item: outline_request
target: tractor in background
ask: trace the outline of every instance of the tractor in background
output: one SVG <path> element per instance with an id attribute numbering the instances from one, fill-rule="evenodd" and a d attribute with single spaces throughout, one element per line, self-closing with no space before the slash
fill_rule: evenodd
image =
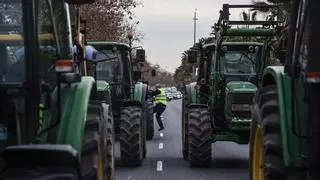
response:
<path id="1" fill-rule="evenodd" d="M 215 26 L 216 42 L 207 44 L 201 44 L 196 50 L 195 47 L 188 51 L 188 63 L 195 63 L 199 60 L 199 74 L 196 82 L 186 85 L 186 95 L 183 101 L 182 122 L 182 150 L 184 158 L 189 160 L 190 166 L 210 166 L 212 155 L 212 148 L 211 143 L 218 141 L 231 141 L 240 144 L 248 144 L 250 135 L 251 111 L 252 100 L 257 88 L 258 83 L 261 78 L 262 70 L 268 65 L 270 49 L 272 43 L 277 33 L 282 21 L 229 21 L 229 8 L 246 8 L 254 7 L 254 5 L 234 5 L 224 4 L 218 22 Z M 264 27 L 256 28 L 232 28 L 231 25 L 261 25 Z M 232 41 L 229 37 L 246 37 L 242 40 Z M 261 42 L 256 40 L 246 41 L 250 37 L 259 37 Z M 275 8 L 275 6 L 267 6 L 270 8 Z"/>
<path id="2" fill-rule="evenodd" d="M 109 157 L 106 156 L 108 131 L 108 104 L 90 99 L 95 81 L 92 77 L 82 76 L 73 56 L 72 46 L 69 4 L 76 5 L 95 2 L 91 0 L 83 0 L 79 1 L 67 0 L 50 1 L 38 0 L 21 1 L 17 0 L 5 0 L 0 3 L 10 8 L 3 9 L 1 13 L 11 20 L 9 24 L 1 24 L 0 32 L 10 38 L 15 37 L 15 42 L 20 41 L 19 46 L 13 53 L 9 51 L 10 42 L 0 42 L 2 46 L 0 51 L 2 55 L 1 66 L 0 94 L 1 104 L 0 110 L 1 138 L 1 158 L 0 165 L 3 170 L 0 175 L 0 179 L 55 179 L 59 178 L 72 179 L 114 179 L 107 175 Z"/>
<path id="3" fill-rule="evenodd" d="M 107 117 L 106 122 L 107 123 L 106 130 L 108 134 L 105 138 L 106 140 L 106 146 L 104 150 L 106 156 L 108 160 L 106 166 L 107 175 L 107 179 L 113 179 L 115 175 L 115 139 L 114 122 L 112 113 L 111 100 L 111 91 L 108 82 L 101 80 L 97 80 L 95 74 L 89 74 L 90 69 L 89 68 L 90 63 L 87 61 L 93 60 L 96 56 L 95 52 L 85 46 L 86 38 L 86 34 L 87 28 L 86 21 L 81 15 L 81 6 L 75 5 L 70 7 L 70 12 L 73 42 L 73 52 L 74 58 L 78 68 L 79 72 L 82 76 L 89 76 L 94 77 L 95 81 L 90 97 L 90 100 L 98 104 L 102 103 L 105 109 L 107 109 L 105 116 Z"/>
<path id="4" fill-rule="evenodd" d="M 254 99 L 252 110 L 252 117 L 250 143 L 250 180 L 262 180 L 266 179 L 271 180 L 281 179 L 300 180 L 314 180 L 319 179 L 320 175 L 319 166 L 320 168 L 320 120 L 319 108 L 320 106 L 320 60 L 320 55 L 319 51 L 320 41 L 319 35 L 320 29 L 320 18 L 319 13 L 320 1 L 316 0 L 302 1 L 304 0 L 293 0 L 289 28 L 285 33 L 287 46 L 281 50 L 279 55 L 282 66 L 269 66 L 264 69 L 261 81 Z"/>
<path id="5" fill-rule="evenodd" d="M 129 40 L 129 45 L 131 49 L 132 67 L 134 72 L 141 72 L 141 76 L 140 80 L 137 76 L 136 81 L 137 82 L 142 82 L 142 83 L 147 85 L 146 102 L 147 109 L 145 112 L 146 120 L 147 118 L 146 125 L 146 139 L 148 140 L 152 140 L 154 135 L 154 114 L 153 110 L 154 104 L 154 97 L 152 97 L 152 91 L 150 87 L 149 82 L 145 80 L 145 74 L 150 72 L 150 69 L 146 69 L 146 60 L 141 61 L 142 57 L 145 57 L 145 52 L 142 46 L 134 47 L 132 47 L 132 43 L 133 33 L 129 32 L 127 37 Z M 151 69 L 151 77 L 155 77 L 157 72 L 153 69 Z"/>
<path id="6" fill-rule="evenodd" d="M 134 71 L 130 47 L 128 44 L 104 41 L 87 41 L 85 45 L 91 46 L 98 51 L 99 56 L 104 56 L 113 60 L 107 61 L 99 61 L 92 70 L 91 74 L 95 74 L 97 80 L 103 80 L 109 83 L 111 94 L 112 113 L 113 113 L 116 138 L 120 140 L 121 161 L 123 165 L 132 166 L 140 166 L 146 155 L 147 150 L 146 147 L 146 141 L 148 110 L 147 97 L 147 85 L 137 81 L 141 78 L 141 73 L 138 69 Z M 145 61 L 144 49 L 137 51 L 136 61 L 141 62 Z"/>

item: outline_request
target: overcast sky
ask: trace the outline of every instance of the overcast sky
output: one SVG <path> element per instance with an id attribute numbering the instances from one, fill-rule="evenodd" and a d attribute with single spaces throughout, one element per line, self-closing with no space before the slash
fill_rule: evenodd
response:
<path id="1" fill-rule="evenodd" d="M 140 21 L 139 25 L 139 29 L 145 33 L 145 37 L 142 42 L 142 44 L 146 50 L 147 59 L 154 64 L 158 64 L 163 68 L 170 72 L 174 72 L 176 68 L 180 65 L 182 52 L 190 48 L 193 44 L 193 20 L 192 20 L 194 13 L 196 7 L 198 20 L 197 23 L 197 31 L 196 40 L 202 37 L 208 37 L 211 30 L 211 26 L 217 21 L 219 15 L 219 11 L 222 7 L 223 3 L 243 4 L 247 4 L 251 3 L 251 0 L 143 0 L 144 6 L 142 7 L 138 7 L 135 11 Z M 239 19 L 240 10 L 238 11 L 231 11 L 234 19 Z"/>

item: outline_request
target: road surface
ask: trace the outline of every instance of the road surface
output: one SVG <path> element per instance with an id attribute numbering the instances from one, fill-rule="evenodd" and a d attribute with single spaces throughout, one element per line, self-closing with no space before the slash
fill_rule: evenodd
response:
<path id="1" fill-rule="evenodd" d="M 246 180 L 249 178 L 248 167 L 248 155 L 249 157 L 248 145 L 240 145 L 230 142 L 218 142 L 212 145 L 212 157 L 213 155 L 212 166 L 209 168 L 190 168 L 188 162 L 182 158 L 181 147 L 181 100 L 177 100 L 173 101 L 170 101 L 166 110 L 163 114 L 164 120 L 165 130 L 161 132 L 156 131 L 154 139 L 152 141 L 148 141 L 147 146 L 147 156 L 142 165 L 142 166 L 134 168 L 116 166 L 116 180 L 210 180 Z M 117 142 L 116 151 L 117 159 L 120 155 L 119 146 Z M 158 125 L 155 123 L 155 129 L 158 130 Z"/>

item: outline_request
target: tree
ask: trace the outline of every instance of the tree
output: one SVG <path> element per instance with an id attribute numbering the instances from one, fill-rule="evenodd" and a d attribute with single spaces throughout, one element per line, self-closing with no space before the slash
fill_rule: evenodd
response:
<path id="1" fill-rule="evenodd" d="M 127 41 L 126 37 L 129 30 L 135 34 L 133 41 L 139 41 L 143 37 L 143 33 L 142 33 L 137 30 L 137 26 L 139 22 L 134 16 L 133 9 L 142 4 L 139 0 L 113 1 L 99 0 L 92 4 L 84 5 L 82 9 L 83 9 L 82 14 L 87 21 L 87 25 L 88 29 L 87 34 L 87 40 L 107 40 L 124 42 Z"/>

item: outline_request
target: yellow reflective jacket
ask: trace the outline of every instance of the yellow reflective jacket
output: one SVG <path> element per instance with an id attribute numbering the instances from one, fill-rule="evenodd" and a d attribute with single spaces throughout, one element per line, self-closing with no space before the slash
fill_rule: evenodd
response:
<path id="1" fill-rule="evenodd" d="M 163 88 L 158 89 L 160 92 L 160 94 L 156 95 L 155 100 L 155 104 L 157 104 L 161 103 L 162 104 L 167 105 L 167 99 L 165 91 Z"/>

